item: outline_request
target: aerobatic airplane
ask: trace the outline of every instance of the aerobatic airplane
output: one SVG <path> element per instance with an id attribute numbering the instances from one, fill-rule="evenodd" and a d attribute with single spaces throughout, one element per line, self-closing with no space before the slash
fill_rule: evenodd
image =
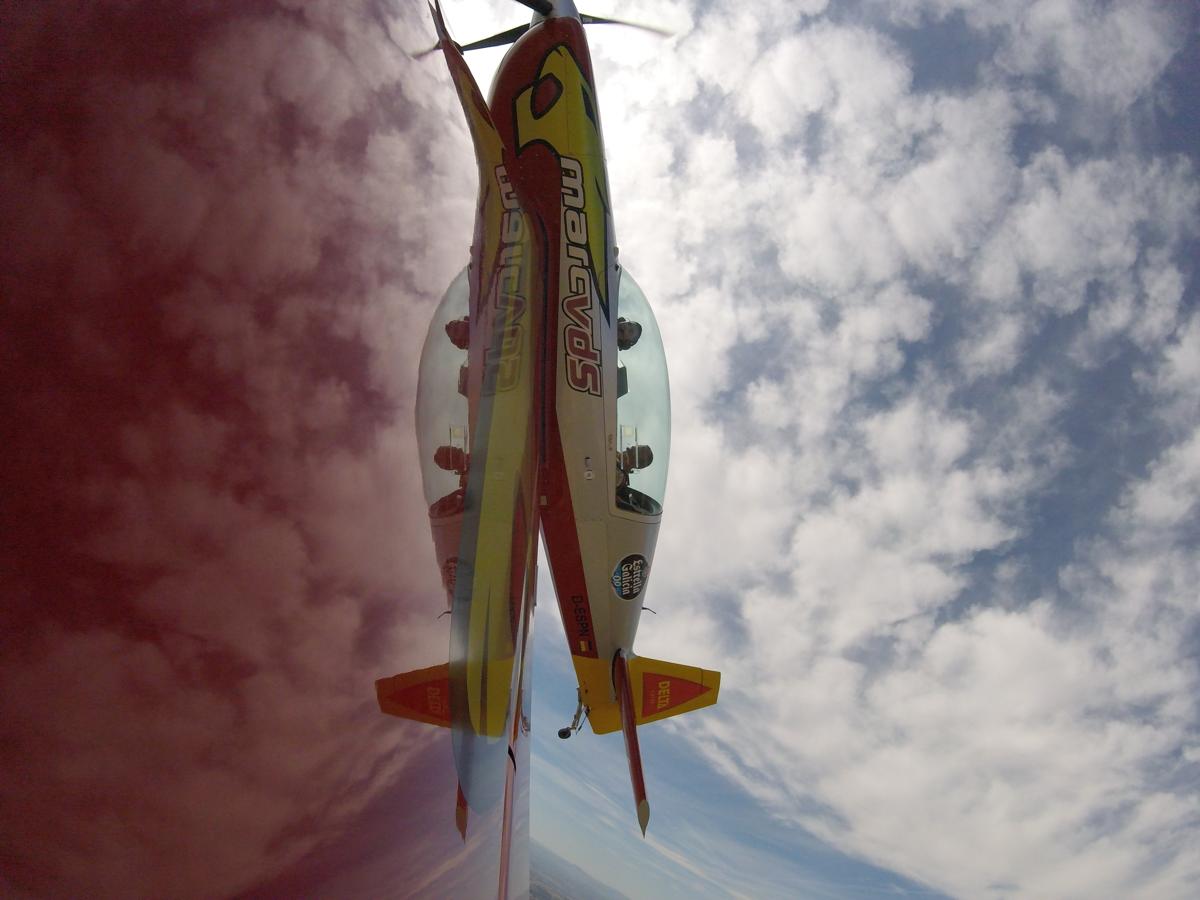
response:
<path id="1" fill-rule="evenodd" d="M 385 713 L 452 727 L 460 783 L 458 821 L 465 838 L 468 813 L 500 805 L 505 844 L 511 839 L 513 786 L 520 760 L 528 757 L 527 637 L 534 603 L 538 529 L 542 534 L 578 684 L 576 719 L 558 735 L 569 738 L 587 720 L 596 734 L 623 731 L 638 820 L 643 834 L 650 816 L 636 726 L 716 703 L 720 673 L 635 655 L 633 644 L 644 605 L 661 518 L 670 440 L 668 379 L 660 334 L 645 296 L 619 263 L 593 71 L 583 24 L 631 24 L 579 14 L 570 0 L 520 0 L 536 11 L 530 24 L 462 47 L 449 38 L 439 6 L 431 7 L 439 42 L 469 126 L 478 165 L 479 191 L 470 263 L 449 288 L 431 323 L 422 355 L 417 412 L 419 447 L 433 539 L 451 614 L 449 663 L 377 681 L 377 697 Z M 511 43 L 485 101 L 461 54 L 465 50 Z"/>

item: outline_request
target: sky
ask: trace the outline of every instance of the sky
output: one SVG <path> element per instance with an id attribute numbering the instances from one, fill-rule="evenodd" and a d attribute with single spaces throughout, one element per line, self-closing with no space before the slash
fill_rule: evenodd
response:
<path id="1" fill-rule="evenodd" d="M 598 4 L 584 10 L 672 27 L 670 40 L 597 27 L 590 32 L 622 260 L 655 306 L 672 374 L 673 448 L 663 524 L 637 652 L 723 671 L 719 706 L 641 730 L 653 819 L 644 843 L 633 818 L 620 742 L 585 734 L 560 743 L 551 732 L 574 708 L 556 608 L 540 604 L 536 646 L 533 837 L 630 896 L 1191 897 L 1200 889 L 1200 500 L 1200 315 L 1197 308 L 1200 18 L 1189 4 L 1050 2 L 815 3 Z M 453 6 L 450 26 L 463 41 L 489 32 L 485 22 Z"/>
<path id="2" fill-rule="evenodd" d="M 652 817 L 646 840 L 637 831 L 619 739 L 556 737 L 574 709 L 561 629 L 544 572 L 534 632 L 532 838 L 627 896 L 1194 897 L 1200 878 L 1200 504 L 1200 189 L 1196 184 L 1200 13 L 1193 4 L 1072 0 L 700 3 L 598 2 L 584 11 L 668 26 L 669 40 L 600 25 L 590 31 L 620 256 L 655 308 L 672 375 L 673 440 L 664 519 L 637 652 L 723 672 L 719 706 L 641 731 Z M 420 891 L 442 875 L 470 894 L 477 837 L 461 842 L 449 811 L 425 817 L 420 797 L 454 789 L 447 737 L 377 715 L 372 679 L 445 660 L 444 600 L 430 543 L 412 425 L 417 358 L 434 305 L 467 258 L 477 183 L 469 136 L 442 60 L 407 56 L 435 39 L 422 3 L 257 1 L 247 4 L 41 4 L 8 10 L 0 38 L 0 317 L 0 383 L 5 384 L 0 517 L 0 768 L 12 774 L 0 799 L 0 893 L 17 896 L 367 896 Z M 528 14 L 510 3 L 450 1 L 446 21 L 463 43 L 516 25 Z M 471 55 L 484 86 L 501 53 Z"/>

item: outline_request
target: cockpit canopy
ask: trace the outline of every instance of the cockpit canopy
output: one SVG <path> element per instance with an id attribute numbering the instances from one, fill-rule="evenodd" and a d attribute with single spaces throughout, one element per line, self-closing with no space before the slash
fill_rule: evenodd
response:
<path id="1" fill-rule="evenodd" d="M 618 376 L 615 503 L 618 512 L 653 517 L 661 515 L 670 453 L 670 402 L 666 360 L 658 325 L 642 290 L 626 270 L 620 276 L 617 316 L 641 327 L 635 344 L 618 351 Z M 416 405 L 417 432 L 424 493 L 434 517 L 461 511 L 465 464 L 470 448 L 468 430 L 469 414 L 466 393 L 466 320 L 469 310 L 469 280 L 465 267 L 449 286 L 432 317 L 421 355 Z"/>
<path id="2" fill-rule="evenodd" d="M 670 396 L 665 354 L 656 320 L 644 294 L 627 270 L 621 270 L 617 317 L 639 324 L 642 332 L 633 345 L 618 352 L 617 448 L 618 462 L 617 506 L 619 510 L 650 516 L 660 515 L 665 491 L 670 450 Z"/>
<path id="3" fill-rule="evenodd" d="M 421 354 L 416 405 L 417 437 L 426 502 L 432 505 L 452 495 L 461 486 L 461 477 L 453 465 L 453 459 L 464 457 L 468 449 L 468 424 L 469 418 L 465 376 L 467 349 L 458 347 L 445 326 L 449 323 L 467 318 L 469 310 L 469 283 L 465 267 L 449 286 L 433 315 Z"/>

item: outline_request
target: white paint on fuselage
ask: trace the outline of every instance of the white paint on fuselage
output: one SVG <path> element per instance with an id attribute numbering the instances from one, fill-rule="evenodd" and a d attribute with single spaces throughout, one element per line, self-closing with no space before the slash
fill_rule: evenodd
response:
<path id="1" fill-rule="evenodd" d="M 563 334 L 565 325 L 560 301 L 556 362 L 557 400 L 556 411 L 564 461 L 599 659 L 610 661 L 618 648 L 631 652 L 645 596 L 645 586 L 635 599 L 622 599 L 614 589 L 611 578 L 623 559 L 637 553 L 647 560 L 647 575 L 652 571 L 654 549 L 661 517 L 647 517 L 620 509 L 616 506 L 617 472 L 617 383 L 616 302 L 619 284 L 619 268 L 614 262 L 610 267 L 610 324 L 597 301 L 589 310 L 602 373 L 602 393 L 598 396 L 574 388 L 569 379 L 571 361 Z M 567 273 L 561 273 L 560 297 L 568 296 Z M 615 258 L 615 248 L 609 247 L 609 260 Z"/>

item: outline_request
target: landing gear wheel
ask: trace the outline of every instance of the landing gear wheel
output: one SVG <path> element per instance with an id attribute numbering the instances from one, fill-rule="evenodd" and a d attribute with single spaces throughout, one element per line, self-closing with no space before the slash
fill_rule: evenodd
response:
<path id="1" fill-rule="evenodd" d="M 587 708 L 584 706 L 581 692 L 577 691 L 578 704 L 571 725 L 558 730 L 558 737 L 564 740 L 569 738 L 573 734 L 578 731 L 581 726 L 581 720 L 586 716 Z"/>

